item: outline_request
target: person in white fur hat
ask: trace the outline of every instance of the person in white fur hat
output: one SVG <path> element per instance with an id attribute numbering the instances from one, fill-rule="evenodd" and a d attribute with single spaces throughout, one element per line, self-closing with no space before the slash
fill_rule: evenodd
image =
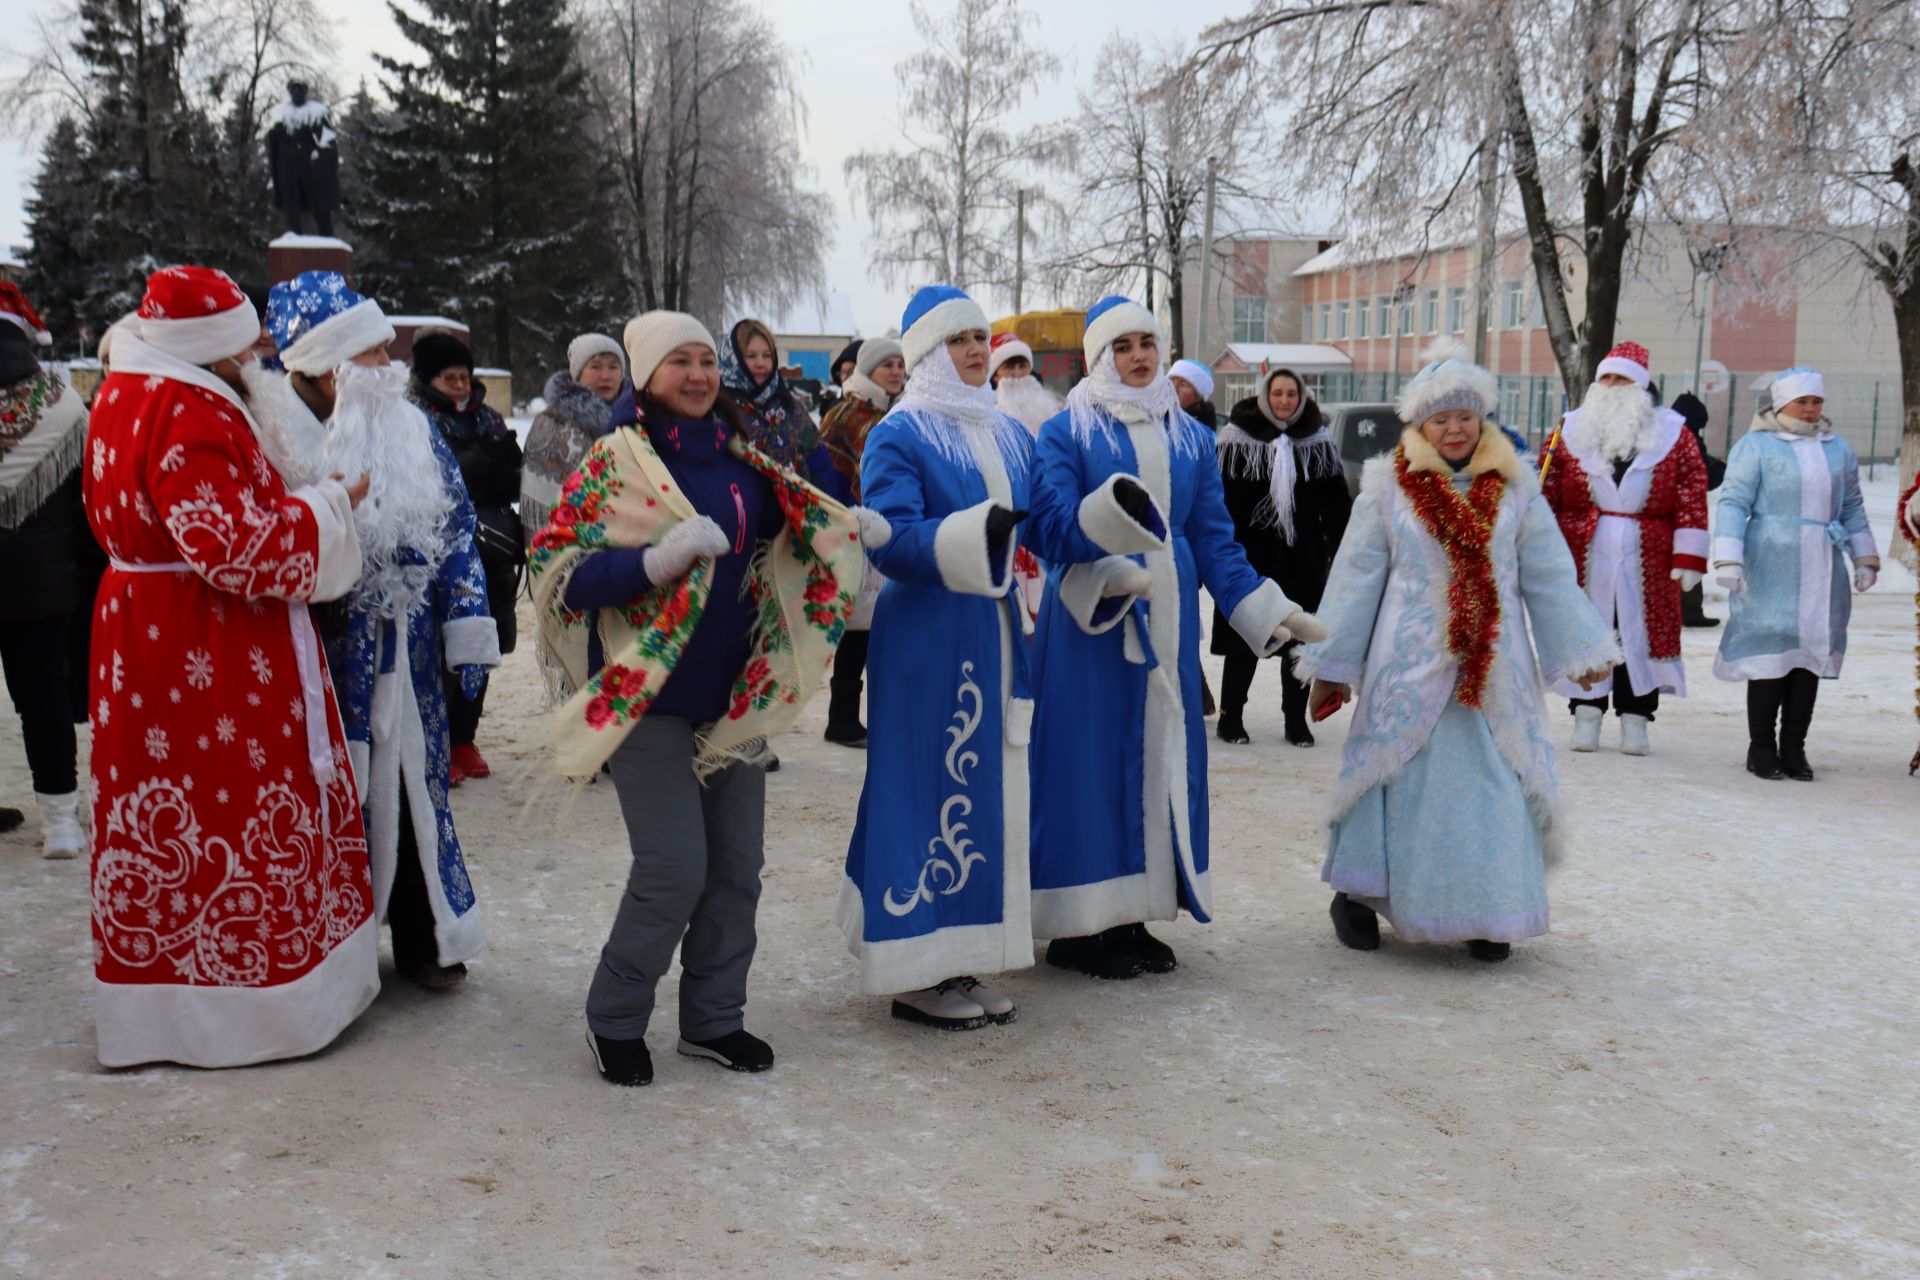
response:
<path id="1" fill-rule="evenodd" d="M 1260 655 L 1321 634 L 1316 620 L 1254 569 L 1234 536 L 1209 433 L 1182 410 L 1161 365 L 1160 323 L 1146 307 L 1115 295 L 1088 309 L 1083 344 L 1090 372 L 1041 432 L 1031 535 L 1037 555 L 1052 568 L 1034 641 L 1038 689 L 1033 752 L 1033 921 L 1036 936 L 1048 938 L 1047 963 L 1106 980 L 1169 972 L 1178 964 L 1171 948 L 1148 932 L 1145 922 L 1174 920 L 1183 909 L 1202 924 L 1211 919 L 1206 743 L 1199 648 L 1199 588 L 1204 584 L 1237 633 Z"/>
<path id="2" fill-rule="evenodd" d="M 1329 912 L 1341 943 L 1359 951 L 1379 948 L 1381 914 L 1407 942 L 1465 942 L 1477 960 L 1504 960 L 1513 942 L 1548 931 L 1545 867 L 1562 841 L 1556 774 L 1541 682 L 1571 679 L 1585 690 L 1609 675 L 1621 655 L 1609 629 L 1579 585 L 1571 555 L 1531 471 L 1490 418 L 1498 398 L 1494 376 L 1459 355 L 1428 363 L 1402 390 L 1397 408 L 1406 430 L 1395 450 L 1370 461 L 1322 601 L 1326 640 L 1303 649 L 1295 669 L 1313 681 L 1308 705 L 1320 720 L 1359 690 L 1329 817 L 1332 831 L 1322 877 L 1336 892 Z"/>
<path id="3" fill-rule="evenodd" d="M 1814 779 L 1804 748 L 1821 679 L 1837 679 L 1845 656 L 1852 593 L 1873 587 L 1881 561 L 1866 515 L 1855 454 L 1826 417 L 1824 378 L 1811 368 L 1797 367 L 1782 371 L 1771 384 L 1771 408 L 1760 411 L 1730 452 L 1719 496 L 1711 554 L 1717 578 L 1730 592 L 1730 613 L 1713 669 L 1721 680 L 1747 681 L 1748 771 L 1764 779 Z M 1849 576 L 1843 553 L 1854 565 Z"/>
<path id="4" fill-rule="evenodd" d="M 358 296 L 337 272 L 307 272 L 272 287 L 267 320 L 285 370 L 326 425 L 316 472 L 371 475 L 369 494 L 353 513 L 364 557 L 363 574 L 339 607 L 321 612 L 322 634 L 366 825 L 376 913 L 391 930 L 396 970 L 426 988 L 447 989 L 461 982 L 484 941 L 484 929 L 449 800 L 450 742 L 444 677 L 452 675 L 470 695 L 501 660 L 497 628 L 488 608 L 485 579 L 474 545 L 475 515 L 454 456 L 408 394 L 409 372 L 386 355 L 395 332 L 376 302 Z"/>
<path id="5" fill-rule="evenodd" d="M 861 466 L 862 499 L 891 525 L 892 539 L 869 555 L 887 580 L 875 607 L 868 664 L 869 698 L 867 768 L 837 914 L 866 994 L 892 995 L 892 1016 L 943 1029 L 973 1029 L 1015 1018 L 1015 1002 L 977 977 L 1028 967 L 1034 962 L 1028 892 L 1027 740 L 1032 706 L 1023 617 L 1013 597 L 1012 567 L 1033 475 L 1032 440 L 1024 427 L 996 409 L 988 378 L 988 320 L 975 301 L 952 286 L 927 286 L 916 293 L 903 314 L 901 349 L 909 376 L 902 399 L 867 435 Z"/>

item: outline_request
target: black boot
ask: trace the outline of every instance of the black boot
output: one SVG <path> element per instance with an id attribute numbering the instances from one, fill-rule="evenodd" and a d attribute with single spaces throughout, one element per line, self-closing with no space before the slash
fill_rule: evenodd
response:
<path id="1" fill-rule="evenodd" d="M 600 1036 L 588 1029 L 587 1040 L 601 1078 L 611 1084 L 630 1087 L 646 1086 L 652 1083 L 654 1075 L 650 1054 L 643 1038 L 620 1040 Z"/>
<path id="2" fill-rule="evenodd" d="M 1348 948 L 1360 951 L 1371 951 L 1380 947 L 1380 935 L 1377 912 L 1353 900 L 1345 892 L 1335 894 L 1330 907 L 1330 913 L 1337 937 Z"/>
<path id="3" fill-rule="evenodd" d="M 1251 740 L 1244 727 L 1242 719 L 1242 707 L 1227 708 L 1222 706 L 1216 724 L 1216 736 L 1224 742 L 1237 745 L 1249 745 Z"/>
<path id="4" fill-rule="evenodd" d="M 1747 690 L 1747 709 L 1750 742 L 1746 766 L 1749 772 L 1762 779 L 1777 780 L 1784 776 L 1776 743 L 1776 724 L 1779 717 L 1786 681 L 1782 678 L 1749 680 Z"/>
<path id="5" fill-rule="evenodd" d="M 1115 927 L 1100 935 L 1110 950 L 1132 955 L 1139 963 L 1143 972 L 1161 974 L 1173 972 L 1177 967 L 1177 958 L 1170 947 L 1149 933 L 1143 923 Z"/>
<path id="6" fill-rule="evenodd" d="M 1316 742 L 1309 725 L 1307 710 L 1309 688 L 1307 684 L 1295 677 L 1289 665 L 1292 650 L 1298 642 L 1290 642 L 1277 660 L 1283 665 L 1283 708 L 1285 719 L 1285 739 L 1289 744 L 1299 747 L 1312 747 Z"/>
<path id="7" fill-rule="evenodd" d="M 1693 588 L 1683 593 L 1683 626 L 1690 628 L 1712 628 L 1720 625 L 1719 620 L 1708 616 L 1704 611 L 1704 590 L 1702 585 L 1696 584 Z"/>
<path id="8" fill-rule="evenodd" d="M 1805 743 L 1818 691 L 1818 677 L 1811 671 L 1796 669 L 1786 677 L 1786 690 L 1782 703 L 1779 742 L 1780 768 L 1789 779 L 1812 782 L 1815 776 L 1805 756 Z"/>
<path id="9" fill-rule="evenodd" d="M 1754 742 L 1750 744 L 1746 762 L 1747 771 L 1762 779 L 1771 780 L 1781 780 L 1785 775 L 1778 751 L 1771 742 L 1765 743 Z"/>
<path id="10" fill-rule="evenodd" d="M 1133 950 L 1110 945 L 1107 932 L 1094 936 L 1054 939 L 1048 945 L 1046 961 L 1049 965 L 1105 980 L 1124 980 L 1136 978 L 1146 971 L 1142 957 Z"/>
<path id="11" fill-rule="evenodd" d="M 1511 944 L 1506 942 L 1495 942 L 1482 939 L 1475 939 L 1468 942 L 1469 954 L 1477 960 L 1490 963 L 1504 961 L 1509 958 L 1511 951 Z"/>

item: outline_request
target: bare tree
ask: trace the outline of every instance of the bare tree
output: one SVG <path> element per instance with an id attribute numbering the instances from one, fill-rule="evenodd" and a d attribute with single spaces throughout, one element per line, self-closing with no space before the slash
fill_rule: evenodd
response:
<path id="1" fill-rule="evenodd" d="M 1071 165 L 1076 179 L 1070 217 L 1058 220 L 1058 241 L 1047 266 L 1057 291 L 1093 294 L 1138 286 L 1148 307 L 1164 296 L 1171 321 L 1173 355 L 1180 356 L 1186 304 L 1184 271 L 1200 254 L 1199 229 L 1211 158 L 1217 166 L 1217 188 L 1228 210 L 1253 204 L 1272 170 L 1257 83 L 1230 60 L 1217 62 L 1203 74 L 1178 47 L 1162 46 L 1149 53 L 1138 41 L 1116 31 L 1096 57 L 1097 83 L 1079 94 L 1079 120 L 1071 135 Z"/>
<path id="2" fill-rule="evenodd" d="M 1598 360 L 1614 341 L 1620 299 L 1650 191 L 1662 183 L 1683 188 L 1706 160 L 1686 142 L 1741 86 L 1731 61 L 1774 5 L 1753 0 L 1262 0 L 1249 14 L 1211 29 L 1197 61 L 1286 41 L 1286 56 L 1266 59 L 1268 83 L 1293 106 L 1289 157 L 1302 171 L 1345 188 L 1349 218 L 1358 237 L 1390 235 L 1412 222 L 1426 232 L 1464 229 L 1478 184 L 1472 180 L 1485 148 L 1505 142 L 1551 342 L 1566 390 L 1576 401 L 1583 396 Z M 1567 297 L 1583 274 L 1583 316 L 1576 327 Z"/>
<path id="3" fill-rule="evenodd" d="M 798 189 L 794 169 L 800 123 L 792 54 L 775 36 L 765 14 L 745 0 L 600 0 L 584 26 L 582 54 L 620 194 L 622 267 L 638 307 L 686 310 L 717 321 L 723 313 L 752 306 L 781 307 L 819 285 L 829 228 L 824 197 Z"/>
<path id="4" fill-rule="evenodd" d="M 866 202 L 877 240 L 871 263 L 889 283 L 920 274 L 963 287 L 1010 281 L 1011 214 L 1015 190 L 1061 153 L 1057 139 L 1019 137 L 1009 129 L 1009 119 L 1033 86 L 1060 73 L 1060 61 L 1031 40 L 1031 20 L 1014 0 L 958 0 L 950 12 L 937 16 L 916 0 L 910 14 L 925 48 L 896 66 L 904 145 L 892 150 L 862 150 L 844 163 L 852 199 Z"/>

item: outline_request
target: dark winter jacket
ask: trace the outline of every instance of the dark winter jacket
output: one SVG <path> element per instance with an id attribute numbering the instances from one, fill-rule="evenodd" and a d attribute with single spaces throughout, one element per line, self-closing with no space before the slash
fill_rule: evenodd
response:
<path id="1" fill-rule="evenodd" d="M 524 539 L 514 507 L 520 496 L 522 456 L 520 445 L 500 414 L 485 404 L 485 385 L 475 381 L 467 406 L 458 409 L 446 395 L 417 379 L 411 384 L 414 396 L 452 452 L 474 506 L 478 525 L 475 536 L 487 582 L 489 609 L 498 627 L 502 654 L 512 652 L 516 637 L 515 601 L 524 564 Z"/>
<path id="2" fill-rule="evenodd" d="M 544 527 L 563 486 L 595 440 L 611 432 L 609 405 L 563 370 L 551 375 L 544 390 L 545 407 L 533 420 L 527 433 L 521 480 L 519 512 L 527 544 Z"/>
<path id="3" fill-rule="evenodd" d="M 1217 438 L 1225 502 L 1239 540 L 1255 570 L 1277 582 L 1286 596 L 1308 612 L 1318 608 L 1335 554 L 1345 531 L 1352 504 L 1337 452 L 1329 450 L 1330 462 L 1315 463 L 1309 451 L 1299 453 L 1293 492 L 1293 538 L 1289 543 L 1278 524 L 1270 499 L 1271 446 L 1282 432 L 1261 413 L 1254 397 L 1236 403 L 1228 418 L 1233 431 L 1223 428 Z M 1216 608 L 1211 651 L 1223 655 L 1246 647 Z M 1302 440 L 1317 431 L 1323 420 L 1317 404 L 1309 397 L 1289 433 Z"/>
<path id="4" fill-rule="evenodd" d="M 1706 429 L 1709 419 L 1709 412 L 1705 404 L 1689 391 L 1678 396 L 1671 406 L 1683 419 L 1688 429 L 1694 435 L 1707 471 L 1709 490 L 1717 489 L 1724 477 L 1726 466 L 1724 460 L 1714 457 L 1707 448 Z"/>
<path id="5" fill-rule="evenodd" d="M 1211 400 L 1199 400 L 1186 412 L 1210 431 L 1216 430 L 1218 425 L 1217 411 Z"/>

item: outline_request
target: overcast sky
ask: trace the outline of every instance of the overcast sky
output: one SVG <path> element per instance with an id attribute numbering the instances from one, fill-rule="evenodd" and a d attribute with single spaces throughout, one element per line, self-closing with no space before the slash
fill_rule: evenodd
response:
<path id="1" fill-rule="evenodd" d="M 801 160 L 810 171 L 802 181 L 828 198 L 836 210 L 836 242 L 827 263 L 828 288 L 849 294 L 862 332 L 878 332 L 896 324 L 905 299 L 866 274 L 864 249 L 868 231 L 864 211 L 856 218 L 849 208 L 841 169 L 845 157 L 864 146 L 884 145 L 897 136 L 898 116 L 892 66 L 918 48 L 905 5 L 898 0 L 764 0 L 779 33 L 800 55 L 799 80 L 808 113 Z M 1027 101 L 1023 115 L 1029 125 L 1062 117 L 1073 111 L 1075 88 L 1097 76 L 1094 56 L 1108 32 L 1120 25 L 1144 40 L 1165 36 L 1191 38 L 1211 23 L 1246 8 L 1246 0 L 1191 0 L 1173 7 L 1158 0 L 1047 0 L 1027 6 L 1037 17 L 1037 37 L 1066 61 L 1067 73 Z M 374 74 L 371 50 L 404 47 L 383 0 L 326 0 L 324 8 L 335 15 L 338 47 L 334 77 L 343 86 Z M 37 162 L 36 140 L 0 136 L 0 244 L 19 244 L 25 239 L 24 203 Z M 0 50 L 29 50 L 35 43 L 32 14 L 58 12 L 61 0 L 10 0 L 0 6 Z"/>

